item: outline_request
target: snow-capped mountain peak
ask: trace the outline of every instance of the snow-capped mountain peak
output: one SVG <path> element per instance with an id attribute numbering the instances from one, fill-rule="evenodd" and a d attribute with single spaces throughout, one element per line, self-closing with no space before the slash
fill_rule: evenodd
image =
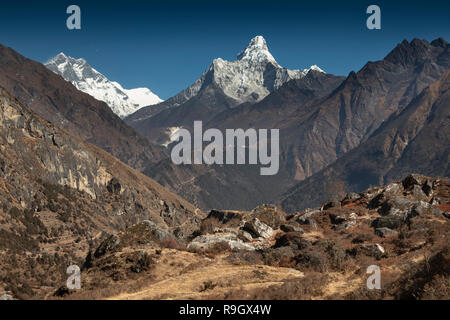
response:
<path id="1" fill-rule="evenodd" d="M 291 70 L 280 66 L 270 52 L 267 43 L 263 36 L 257 36 L 252 38 L 244 50 L 239 53 L 236 60 L 232 61 L 228 61 L 221 58 L 214 59 L 208 69 L 189 87 L 167 101 L 173 106 L 177 106 L 187 101 L 198 94 L 202 89 L 207 87 L 211 83 L 222 90 L 226 95 L 234 100 L 236 105 L 245 102 L 255 102 L 261 100 L 271 92 L 278 89 L 283 84 L 293 79 L 299 79 L 305 76 L 312 70 L 325 73 L 324 71 L 315 65 L 303 70 Z"/>
<path id="2" fill-rule="evenodd" d="M 274 63 L 274 64 L 278 65 L 277 63 L 269 51 L 266 41 L 263 36 L 255 36 L 250 42 L 246 48 L 237 56 L 238 60 L 245 61 L 252 63 L 260 63 L 265 61 Z"/>
<path id="3" fill-rule="evenodd" d="M 53 58 L 48 61 L 45 66 L 54 72 L 60 75 L 67 81 L 71 82 L 77 89 L 86 93 L 101 101 L 107 103 L 114 113 L 123 118 L 143 107 L 159 103 L 164 101 L 147 88 L 125 89 L 118 83 L 113 81 L 108 80 L 105 76 L 89 65 L 86 60 L 82 58 L 76 59 L 69 56 L 61 52 Z"/>
<path id="4" fill-rule="evenodd" d="M 308 74 L 311 70 L 323 72 L 320 68 L 314 65 L 308 69 L 300 70 L 289 70 L 279 65 L 269 51 L 266 41 L 263 36 L 257 36 L 252 39 L 244 50 L 237 56 L 237 60 L 233 61 L 227 61 L 220 58 L 214 60 L 210 67 L 202 76 L 205 81 L 212 80 L 228 96 L 234 99 L 237 104 L 244 102 L 255 102 L 261 100 L 271 92 L 278 89 L 282 85 L 289 80 L 302 78 Z M 200 88 L 204 86 L 204 81 L 202 80 L 201 85 L 195 82 L 195 88 Z M 191 90 L 190 93 L 195 93 L 195 90 Z"/>

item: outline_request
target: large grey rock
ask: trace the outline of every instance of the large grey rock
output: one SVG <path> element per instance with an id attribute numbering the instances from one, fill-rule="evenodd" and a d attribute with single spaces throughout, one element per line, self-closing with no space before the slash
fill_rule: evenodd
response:
<path id="1" fill-rule="evenodd" d="M 221 235 L 204 235 L 197 237 L 190 242 L 187 247 L 187 250 L 196 252 L 211 249 L 213 249 L 217 244 L 224 243 L 232 250 L 242 250 L 253 251 L 256 249 L 250 245 L 245 243 L 241 240 L 234 234 L 223 234 Z"/>
<path id="2" fill-rule="evenodd" d="M 0 294 L 0 301 L 11 300 L 15 300 L 12 295 L 5 293 L 4 294 Z"/>
<path id="3" fill-rule="evenodd" d="M 405 216 L 407 212 L 411 210 L 418 202 L 404 197 L 396 197 L 386 200 L 378 211 L 380 215 L 384 216 L 389 215 L 394 215 Z"/>
<path id="4" fill-rule="evenodd" d="M 273 229 L 269 226 L 261 222 L 258 218 L 255 218 L 250 221 L 245 223 L 244 228 L 245 231 L 247 231 L 255 237 L 255 238 L 260 237 L 266 239 L 271 237 L 273 233 Z"/>
<path id="5" fill-rule="evenodd" d="M 412 196 L 417 200 L 426 200 L 427 198 L 427 196 L 424 191 L 423 191 L 421 186 L 415 185 L 414 185 L 412 189 Z"/>

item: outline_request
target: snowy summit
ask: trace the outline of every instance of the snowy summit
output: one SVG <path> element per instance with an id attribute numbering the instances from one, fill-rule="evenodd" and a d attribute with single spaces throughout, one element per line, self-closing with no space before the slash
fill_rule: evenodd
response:
<path id="1" fill-rule="evenodd" d="M 176 106 L 188 100 L 199 93 L 203 88 L 212 83 L 223 91 L 226 95 L 234 100 L 236 105 L 245 102 L 255 102 L 262 99 L 285 83 L 293 79 L 299 79 L 305 77 L 310 71 L 325 72 L 315 65 L 303 70 L 292 70 L 284 68 L 278 64 L 270 52 L 267 43 L 263 36 L 257 36 L 252 39 L 244 50 L 238 54 L 237 60 L 231 61 L 227 61 L 221 58 L 214 59 L 208 69 L 189 87 L 181 92 L 172 99 Z"/>
<path id="2" fill-rule="evenodd" d="M 77 89 L 86 93 L 92 96 L 98 100 L 105 101 L 114 113 L 123 118 L 132 113 L 145 106 L 153 105 L 164 101 L 147 88 L 125 89 L 118 83 L 108 80 L 105 76 L 93 68 L 83 58 L 77 59 L 73 58 L 61 53 L 44 64 L 47 68 L 60 75 L 67 81 L 71 82 Z"/>

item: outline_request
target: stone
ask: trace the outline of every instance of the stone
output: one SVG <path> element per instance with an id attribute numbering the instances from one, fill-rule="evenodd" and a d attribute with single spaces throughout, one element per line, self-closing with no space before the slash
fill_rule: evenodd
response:
<path id="1" fill-rule="evenodd" d="M 383 227 L 375 229 L 375 234 L 381 237 L 392 236 L 398 235 L 398 232 L 389 228 Z"/>
<path id="2" fill-rule="evenodd" d="M 306 239 L 303 238 L 301 233 L 293 232 L 290 232 L 282 234 L 281 235 L 277 237 L 274 247 L 275 248 L 283 247 L 285 246 L 289 246 L 293 248 L 294 249 L 298 249 L 300 250 L 305 248 L 310 245 L 310 242 Z"/>
<path id="3" fill-rule="evenodd" d="M 224 243 L 232 250 L 240 250 L 253 251 L 256 249 L 250 245 L 245 243 L 241 240 L 237 238 L 236 234 L 223 234 L 221 235 L 204 235 L 197 237 L 190 242 L 187 247 L 187 250 L 192 251 L 202 251 L 214 248 L 217 244 Z"/>
<path id="4" fill-rule="evenodd" d="M 341 224 L 333 226 L 333 229 L 337 231 L 340 230 L 345 230 L 350 228 L 356 225 L 356 220 L 353 220 L 346 223 Z"/>
<path id="5" fill-rule="evenodd" d="M 402 182 L 404 189 L 409 190 L 413 188 L 414 186 L 415 185 L 422 186 L 426 181 L 427 180 L 425 176 L 418 174 L 411 174 L 407 176 Z"/>
<path id="6" fill-rule="evenodd" d="M 396 215 L 387 215 L 389 216 L 384 216 L 376 219 L 372 222 L 372 226 L 376 228 L 383 228 L 383 227 L 391 229 L 396 229 L 400 227 L 403 223 L 404 221 L 403 217 Z"/>
<path id="7" fill-rule="evenodd" d="M 441 202 L 440 198 L 434 197 L 430 200 L 430 204 L 434 206 L 440 205 L 441 203 Z"/>
<path id="8" fill-rule="evenodd" d="M 238 211 L 224 210 L 216 210 L 214 209 L 209 212 L 207 218 L 214 218 L 218 220 L 221 224 L 225 224 L 232 220 L 236 220 L 241 221 L 243 217 L 242 213 Z"/>
<path id="9" fill-rule="evenodd" d="M 285 232 L 297 232 L 302 234 L 306 232 L 300 227 L 292 224 L 285 224 L 281 226 L 280 229 L 281 230 Z"/>
<path id="10" fill-rule="evenodd" d="M 335 213 L 330 213 L 329 216 L 332 224 L 340 224 L 348 220 L 347 216 L 343 214 L 341 215 L 339 215 Z"/>
<path id="11" fill-rule="evenodd" d="M 120 239 L 117 235 L 113 234 L 101 243 L 94 253 L 94 257 L 98 258 L 106 254 L 106 253 L 115 251 L 119 246 L 120 244 Z"/>
<path id="12" fill-rule="evenodd" d="M 390 215 L 396 215 L 405 216 L 406 213 L 414 207 L 412 206 L 417 205 L 418 201 L 414 201 L 406 198 L 404 197 L 395 197 L 387 200 L 386 200 L 378 211 L 379 214 L 383 216 Z"/>
<path id="13" fill-rule="evenodd" d="M 122 188 L 120 183 L 118 179 L 114 178 L 113 178 L 108 182 L 107 187 L 108 192 L 112 193 L 113 194 L 119 195 L 121 191 Z"/>
<path id="14" fill-rule="evenodd" d="M 381 258 L 385 253 L 385 249 L 380 245 L 377 243 L 373 244 L 363 244 L 359 245 L 359 248 L 367 254 L 367 255 L 372 256 L 377 258 Z"/>
<path id="15" fill-rule="evenodd" d="M 414 206 L 408 214 L 407 212 L 406 218 L 407 220 L 416 216 L 422 215 L 428 210 L 432 207 L 431 206 L 429 203 L 422 201 L 421 201 L 415 205 Z"/>
<path id="16" fill-rule="evenodd" d="M 433 185 L 431 181 L 427 180 L 423 185 L 422 188 L 423 192 L 428 196 L 431 196 L 433 193 Z"/>
<path id="17" fill-rule="evenodd" d="M 412 194 L 415 199 L 420 200 L 426 200 L 427 198 L 427 196 L 420 186 L 416 185 L 414 185 L 412 189 Z"/>
<path id="18" fill-rule="evenodd" d="M 255 218 L 258 218 L 262 222 L 269 226 L 273 229 L 277 229 L 286 222 L 286 218 L 282 213 L 277 210 L 276 206 L 272 205 L 264 204 L 266 205 L 261 205 L 257 207 L 250 212 L 248 220 Z"/>
<path id="19" fill-rule="evenodd" d="M 265 239 L 269 238 L 271 237 L 273 233 L 273 229 L 269 226 L 261 222 L 258 218 L 255 218 L 250 221 L 245 223 L 244 227 L 243 229 L 251 234 L 254 238 L 261 237 Z"/>
<path id="20" fill-rule="evenodd" d="M 11 300 L 15 300 L 12 295 L 5 293 L 1 294 L 0 295 L 0 301 Z"/>
<path id="21" fill-rule="evenodd" d="M 402 184 L 396 183 L 394 183 L 396 182 L 388 184 L 383 190 L 382 193 L 389 196 L 398 195 L 402 192 L 403 192 L 403 188 Z"/>
<path id="22" fill-rule="evenodd" d="M 141 223 L 149 230 L 156 227 L 156 224 L 153 222 L 149 220 L 143 220 Z"/>
<path id="23" fill-rule="evenodd" d="M 341 204 L 339 200 L 333 199 L 328 201 L 323 205 L 322 210 L 326 210 L 332 208 L 340 208 L 341 206 Z"/>
<path id="24" fill-rule="evenodd" d="M 243 230 L 239 230 L 237 235 L 239 236 L 237 237 L 245 242 L 250 242 L 254 239 L 253 238 L 251 234 Z"/>

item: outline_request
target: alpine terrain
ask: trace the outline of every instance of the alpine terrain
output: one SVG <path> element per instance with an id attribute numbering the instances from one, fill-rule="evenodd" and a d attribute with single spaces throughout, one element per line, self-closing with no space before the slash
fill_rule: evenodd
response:
<path id="1" fill-rule="evenodd" d="M 63 77 L 67 81 L 71 82 L 77 89 L 90 95 L 99 100 L 108 104 L 112 111 L 120 117 L 123 118 L 135 112 L 142 107 L 156 104 L 164 101 L 147 88 L 139 88 L 127 90 L 122 87 L 119 83 L 108 80 L 105 76 L 90 66 L 83 58 L 77 59 L 67 56 L 63 52 L 59 54 L 45 63 L 46 67 Z"/>

